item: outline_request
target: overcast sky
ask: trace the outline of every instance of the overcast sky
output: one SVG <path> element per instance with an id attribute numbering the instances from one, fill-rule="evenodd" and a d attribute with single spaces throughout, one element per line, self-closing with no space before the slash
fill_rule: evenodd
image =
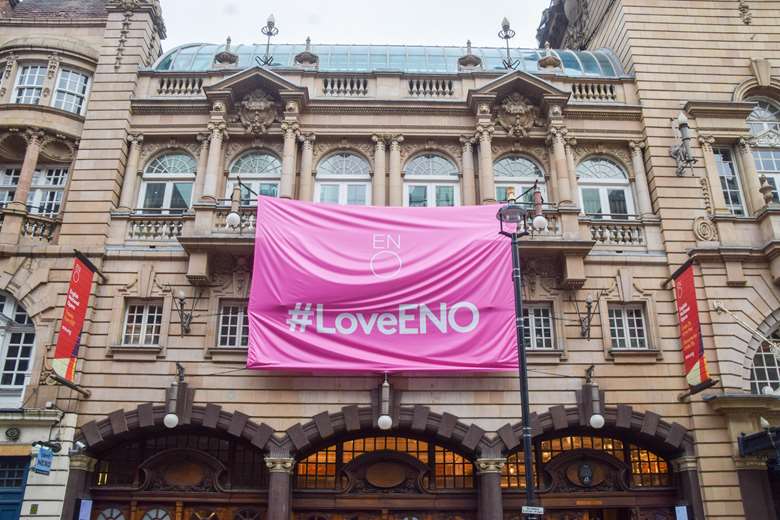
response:
<path id="1" fill-rule="evenodd" d="M 279 43 L 303 43 L 308 35 L 315 43 L 438 45 L 465 45 L 466 39 L 471 39 L 474 46 L 499 46 L 504 43 L 497 37 L 502 17 L 507 16 L 517 34 L 510 44 L 516 47 L 537 47 L 535 36 L 543 8 L 549 6 L 550 0 L 388 0 L 329 0 L 325 2 L 310 0 L 261 1 L 255 0 L 161 0 L 168 36 L 163 42 L 164 51 L 185 43 L 201 42 L 220 43 L 229 35 L 234 43 L 265 43 L 259 32 L 271 12 L 275 17 L 280 34 L 273 40 Z"/>

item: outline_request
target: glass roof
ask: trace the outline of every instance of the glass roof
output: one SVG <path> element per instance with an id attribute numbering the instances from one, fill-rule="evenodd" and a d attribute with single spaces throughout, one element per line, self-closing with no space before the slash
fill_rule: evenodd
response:
<path id="1" fill-rule="evenodd" d="M 311 45 L 311 51 L 319 56 L 319 70 L 329 72 L 354 72 L 399 71 L 411 73 L 458 73 L 458 58 L 466 54 L 466 47 L 414 46 L 390 45 Z M 565 76 L 577 76 L 620 77 L 625 75 L 620 63 L 608 48 L 593 51 L 552 50 L 563 62 Z M 215 55 L 225 49 L 225 45 L 201 44 L 188 44 L 176 48 L 164 54 L 152 68 L 158 71 L 203 71 L 211 69 Z M 304 45 L 278 44 L 270 46 L 270 53 L 274 59 L 272 67 L 294 67 L 294 56 L 304 50 Z M 482 58 L 483 71 L 504 71 L 502 63 L 505 53 L 504 48 L 472 47 L 472 53 Z M 249 68 L 256 65 L 255 58 L 265 54 L 265 44 L 231 46 L 231 51 L 239 55 L 239 68 Z M 512 57 L 520 60 L 520 69 L 530 73 L 540 73 L 537 63 L 544 51 L 536 49 L 517 49 L 511 49 Z"/>

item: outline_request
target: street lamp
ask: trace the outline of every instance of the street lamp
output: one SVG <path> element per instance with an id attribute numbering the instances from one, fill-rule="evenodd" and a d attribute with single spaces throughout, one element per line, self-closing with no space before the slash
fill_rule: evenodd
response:
<path id="1" fill-rule="evenodd" d="M 265 54 L 263 57 L 256 57 L 256 62 L 261 66 L 270 66 L 273 62 L 273 58 L 270 54 L 270 41 L 272 37 L 277 35 L 279 31 L 275 24 L 275 18 L 273 14 L 270 14 L 268 18 L 265 26 L 261 28 L 261 33 L 268 38 L 267 39 Z"/>
<path id="2" fill-rule="evenodd" d="M 515 317 L 518 359 L 518 367 L 521 395 L 522 433 L 525 473 L 526 495 L 526 506 L 535 506 L 535 494 L 532 461 L 532 445 L 526 353 L 524 342 L 521 261 L 519 253 L 519 238 L 530 234 L 534 231 L 543 231 L 547 226 L 547 221 L 542 212 L 542 197 L 538 187 L 535 183 L 534 186 L 516 198 L 509 201 L 498 210 L 497 217 L 500 223 L 500 234 L 511 238 L 512 264 L 512 277 L 514 285 Z M 517 201 L 532 189 L 534 192 L 532 212 L 527 207 Z M 513 231 L 506 231 L 503 224 L 514 225 Z M 523 514 L 528 518 L 536 518 L 535 514 Z M 532 216 L 531 222 L 529 231 L 529 220 Z"/>
<path id="3" fill-rule="evenodd" d="M 520 59 L 513 59 L 510 53 L 509 40 L 515 36 L 516 32 L 510 28 L 510 23 L 506 17 L 504 17 L 501 23 L 501 31 L 499 31 L 498 36 L 506 42 L 506 57 L 503 61 L 503 64 L 506 69 L 517 69 L 520 64 Z"/>

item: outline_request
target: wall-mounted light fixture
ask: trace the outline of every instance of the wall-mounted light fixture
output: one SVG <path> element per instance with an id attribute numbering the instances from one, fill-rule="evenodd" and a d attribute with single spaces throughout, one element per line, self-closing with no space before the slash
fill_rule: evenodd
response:
<path id="1" fill-rule="evenodd" d="M 675 160 L 677 165 L 676 172 L 677 176 L 682 176 L 687 168 L 691 168 L 697 161 L 693 157 L 690 143 L 691 139 L 690 130 L 688 119 L 683 112 L 680 112 L 677 118 L 672 123 L 672 128 L 679 142 L 671 146 L 670 150 L 670 154 Z"/>
<path id="2" fill-rule="evenodd" d="M 387 375 L 386 373 L 385 376 L 384 381 L 381 386 L 380 409 L 380 414 L 377 420 L 377 425 L 380 430 L 391 430 L 393 421 L 390 413 L 390 386 Z"/>
<path id="3" fill-rule="evenodd" d="M 581 426 L 588 426 L 594 429 L 600 429 L 604 427 L 606 422 L 603 412 L 604 408 L 604 394 L 596 383 L 593 382 L 593 374 L 595 366 L 591 365 L 586 371 L 585 376 L 585 381 L 580 390 L 576 391 Z"/>
<path id="4" fill-rule="evenodd" d="M 180 326 L 182 335 L 191 333 L 191 324 L 194 314 L 195 308 L 201 296 L 201 291 L 199 288 L 194 297 L 190 299 L 191 303 L 189 311 L 186 309 L 188 297 L 183 289 L 178 289 L 174 297 L 174 305 L 179 316 L 181 326 Z"/>
<path id="5" fill-rule="evenodd" d="M 575 309 L 577 313 L 580 324 L 581 337 L 591 340 L 591 329 L 595 312 L 595 305 L 598 301 L 606 292 L 606 290 L 600 290 L 594 299 L 594 295 L 588 294 L 585 300 L 585 313 L 581 315 L 576 299 L 575 300 Z"/>
<path id="6" fill-rule="evenodd" d="M 225 222 L 226 228 L 231 229 L 238 229 L 240 234 L 244 226 L 244 221 L 239 212 L 243 193 L 245 191 L 257 197 L 258 193 L 249 186 L 243 183 L 239 176 L 236 183 L 233 188 L 233 192 L 231 196 L 231 207 L 230 211 L 226 217 Z"/>
<path id="7" fill-rule="evenodd" d="M 172 429 L 179 425 L 180 419 L 178 414 L 181 406 L 180 402 L 186 393 L 186 383 L 184 383 L 184 367 L 178 362 L 176 362 L 177 375 L 177 379 L 172 382 L 170 386 L 166 391 L 166 414 L 163 419 L 163 423 L 166 428 Z"/>
<path id="8" fill-rule="evenodd" d="M 259 66 L 270 66 L 273 62 L 273 56 L 270 55 L 270 41 L 272 37 L 277 35 L 279 31 L 275 24 L 275 18 L 273 14 L 270 14 L 268 18 L 265 26 L 261 28 L 261 33 L 267 37 L 267 41 L 265 55 L 261 57 L 259 56 L 255 58 Z"/>

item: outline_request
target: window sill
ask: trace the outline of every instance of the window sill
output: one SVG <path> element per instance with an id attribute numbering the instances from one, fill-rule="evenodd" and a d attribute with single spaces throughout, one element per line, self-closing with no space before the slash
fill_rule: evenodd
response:
<path id="1" fill-rule="evenodd" d="M 164 357 L 164 349 L 160 346 L 145 346 L 123 345 L 112 345 L 106 355 L 116 360 L 139 361 L 154 361 Z"/>
<path id="2" fill-rule="evenodd" d="M 248 351 L 248 348 L 244 347 L 209 347 L 206 352 L 206 357 L 215 362 L 227 362 L 238 363 L 236 362 L 246 363 Z"/>
<path id="3" fill-rule="evenodd" d="M 628 364 L 633 363 L 646 363 L 662 359 L 661 351 L 653 349 L 639 350 L 617 349 L 610 349 L 608 352 L 609 356 L 616 364 L 620 363 L 624 363 Z"/>
<path id="4" fill-rule="evenodd" d="M 548 364 L 557 364 L 566 358 L 565 351 L 556 349 L 545 350 L 537 349 L 526 349 L 527 360 L 528 364 L 537 364 L 541 365 Z"/>

